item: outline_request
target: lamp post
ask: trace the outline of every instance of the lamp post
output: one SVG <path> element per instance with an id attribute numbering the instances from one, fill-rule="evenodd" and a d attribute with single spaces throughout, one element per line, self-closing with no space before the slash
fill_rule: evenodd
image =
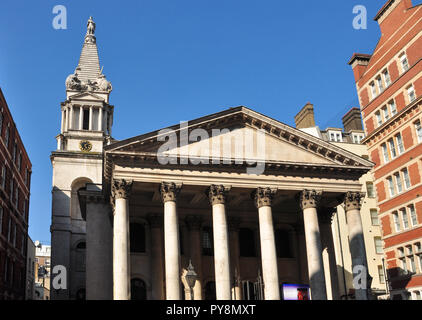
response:
<path id="1" fill-rule="evenodd" d="M 193 288 L 198 277 L 196 272 L 195 271 L 193 266 L 191 260 L 189 262 L 189 266 L 188 266 L 186 275 L 185 276 L 186 281 L 189 287 L 190 291 L 191 300 L 194 300 L 194 297 Z"/>

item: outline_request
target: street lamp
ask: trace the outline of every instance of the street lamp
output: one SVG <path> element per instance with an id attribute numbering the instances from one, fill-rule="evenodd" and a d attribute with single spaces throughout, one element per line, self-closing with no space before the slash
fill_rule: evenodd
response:
<path id="1" fill-rule="evenodd" d="M 189 266 L 188 266 L 186 275 L 185 276 L 186 281 L 189 287 L 190 291 L 191 300 L 194 300 L 193 288 L 198 277 L 196 272 L 195 271 L 193 266 L 191 260 L 189 262 Z"/>

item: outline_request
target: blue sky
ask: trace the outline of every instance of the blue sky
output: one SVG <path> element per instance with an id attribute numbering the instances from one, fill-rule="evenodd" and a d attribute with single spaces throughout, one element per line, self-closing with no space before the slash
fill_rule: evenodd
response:
<path id="1" fill-rule="evenodd" d="M 30 1 L 2 0 L 0 15 L 0 84 L 33 165 L 30 206 L 30 221 L 29 232 L 32 239 L 50 243 L 52 169 L 49 156 L 56 147 L 55 136 L 59 133 L 61 116 L 59 103 L 65 100 L 65 80 L 77 65 L 86 29 L 86 21 L 91 14 L 97 25 L 96 33 L 101 63 L 104 67 L 104 73 L 113 84 L 111 102 L 115 107 L 113 134 L 115 139 L 123 139 L 239 105 L 244 105 L 290 125 L 294 125 L 293 116 L 309 101 L 315 105 L 316 121 L 320 127 L 341 126 L 341 117 L 352 107 L 358 105 L 352 69 L 346 64 L 354 52 L 372 53 L 380 34 L 378 24 L 372 19 L 386 0 L 307 1 L 255 0 L 190 0 L 108 1 L 54 0 Z M 368 30 L 355 30 L 352 25 L 354 5 L 365 5 L 368 12 Z M 52 26 L 55 5 L 64 5 L 67 9 L 67 30 L 55 30 Z"/>

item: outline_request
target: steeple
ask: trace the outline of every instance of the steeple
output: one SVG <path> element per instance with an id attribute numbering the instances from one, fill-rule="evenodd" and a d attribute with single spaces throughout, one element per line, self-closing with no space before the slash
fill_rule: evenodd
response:
<path id="1" fill-rule="evenodd" d="M 58 146 L 58 150 L 68 151 L 97 152 L 101 153 L 104 144 L 110 144 L 114 107 L 109 104 L 109 97 L 112 90 L 112 86 L 100 69 L 100 65 L 96 38 L 95 34 L 96 24 L 91 16 L 87 23 L 87 29 L 79 61 L 74 73 L 68 76 L 66 80 L 66 99 L 61 106 L 62 114 L 61 133 L 57 136 Z"/>
<path id="2" fill-rule="evenodd" d="M 85 91 L 106 93 L 109 94 L 112 90 L 111 84 L 102 73 L 102 69 L 100 67 L 97 44 L 95 35 L 96 25 L 91 16 L 87 23 L 87 30 L 78 65 L 74 73 L 68 76 L 66 80 L 66 85 L 67 91 L 76 91 L 81 92 Z"/>

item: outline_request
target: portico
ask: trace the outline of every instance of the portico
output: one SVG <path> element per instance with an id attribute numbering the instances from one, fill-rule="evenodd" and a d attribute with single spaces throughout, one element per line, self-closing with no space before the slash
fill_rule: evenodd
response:
<path id="1" fill-rule="evenodd" d="M 188 150 L 177 147 L 168 152 L 180 161 L 163 165 L 158 162 L 157 149 L 163 144 L 158 142 L 159 131 L 106 146 L 104 156 L 104 182 L 97 192 L 109 201 L 114 221 L 112 233 L 113 242 L 113 299 L 129 300 L 135 289 L 130 286 L 135 279 L 141 281 L 147 299 L 190 299 L 190 293 L 183 276 L 191 259 L 198 276 L 194 289 L 194 299 L 246 299 L 258 276 L 262 274 L 262 294 L 254 290 L 254 296 L 261 294 L 267 300 L 281 299 L 280 287 L 282 283 L 310 284 L 312 300 L 327 300 L 327 287 L 336 297 L 335 268 L 323 260 L 323 247 L 332 248 L 326 224 L 335 208 L 346 200 L 346 210 L 353 236 L 350 242 L 358 264 L 365 265 L 366 255 L 361 249 L 363 238 L 359 236 L 359 201 L 361 186 L 358 178 L 370 169 L 371 163 L 348 152 L 243 107 L 239 107 L 193 121 L 188 128 L 188 134 L 199 125 L 203 128 L 232 127 L 231 134 L 241 135 L 243 130 L 258 130 L 264 128 L 266 141 L 264 173 L 251 175 L 246 172 L 247 162 L 237 163 L 233 160 L 218 164 L 183 162 L 190 154 L 189 150 L 197 150 L 207 141 L 189 142 Z M 81 202 L 91 202 L 82 189 L 80 196 Z M 135 250 L 137 240 L 142 243 L 142 250 Z M 86 212 L 86 220 L 89 225 L 90 212 Z M 87 292 L 96 292 L 95 288 L 87 288 Z M 135 228 L 135 223 L 143 226 L 139 230 Z M 263 155 L 253 158 L 257 163 Z M 87 256 L 91 246 L 88 239 Z M 176 136 L 182 133 L 174 128 Z M 87 263 L 87 273 L 91 266 Z M 224 139 L 223 133 L 218 139 Z"/>

